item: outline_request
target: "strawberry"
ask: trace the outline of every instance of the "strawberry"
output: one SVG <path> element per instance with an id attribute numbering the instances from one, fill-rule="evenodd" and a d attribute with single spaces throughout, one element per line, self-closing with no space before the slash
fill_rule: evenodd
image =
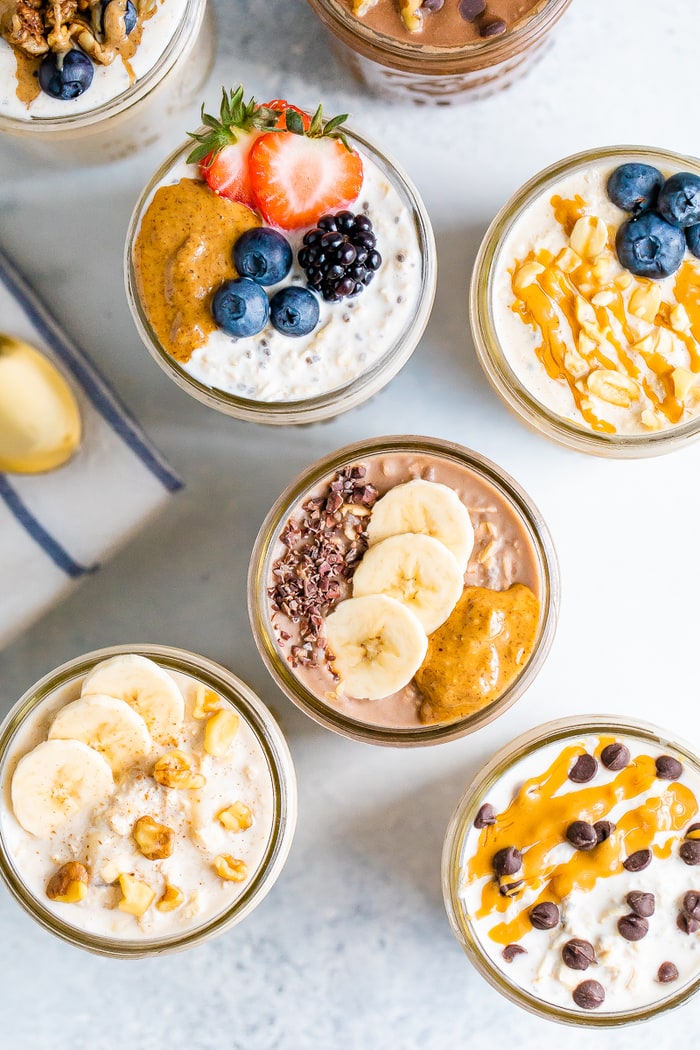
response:
<path id="1" fill-rule="evenodd" d="M 286 120 L 287 132 L 279 130 L 263 134 L 253 144 L 249 157 L 249 179 L 256 206 L 266 222 L 285 230 L 311 226 L 325 213 L 345 208 L 358 197 L 363 179 L 362 161 L 358 153 L 351 148 L 343 132 L 337 130 L 347 115 L 324 122 L 320 106 L 307 127 L 291 128 L 292 121 Z"/>
<path id="2" fill-rule="evenodd" d="M 309 130 L 311 123 L 311 117 L 304 111 L 284 100 L 277 99 L 266 103 L 266 108 L 279 112 L 279 118 L 275 126 L 276 128 L 284 130 L 294 130 L 288 126 L 287 115 L 288 111 L 298 114 L 301 119 L 304 130 Z"/>
<path id="3" fill-rule="evenodd" d="M 198 143 L 187 158 L 187 163 L 198 163 L 201 176 L 216 193 L 231 200 L 239 202 L 253 209 L 255 204 L 248 173 L 249 156 L 256 139 L 275 126 L 279 118 L 279 113 L 264 106 L 259 106 L 252 97 L 248 103 L 244 102 L 242 84 L 228 94 L 224 88 L 219 118 L 205 113 L 202 105 L 202 120 L 204 130 L 187 134 Z"/>

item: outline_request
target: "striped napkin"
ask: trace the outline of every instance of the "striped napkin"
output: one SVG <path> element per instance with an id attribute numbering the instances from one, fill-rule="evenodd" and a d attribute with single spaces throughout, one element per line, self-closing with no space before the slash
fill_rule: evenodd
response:
<path id="1" fill-rule="evenodd" d="M 70 340 L 7 256 L 0 250 L 0 330 L 35 346 L 61 367 L 79 400 L 83 423 L 83 445 L 69 463 L 48 474 L 23 476 L 0 473 L 0 649 L 61 598 L 85 575 L 93 572 L 164 505 L 169 495 L 182 487 L 181 481 L 164 460 L 81 349 Z"/>

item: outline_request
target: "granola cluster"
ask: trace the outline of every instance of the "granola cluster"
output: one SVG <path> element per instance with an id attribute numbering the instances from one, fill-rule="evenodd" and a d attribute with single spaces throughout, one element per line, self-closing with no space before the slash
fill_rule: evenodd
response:
<path id="1" fill-rule="evenodd" d="M 112 0 L 103 8 L 102 0 L 0 0 L 0 33 L 9 44 L 28 57 L 39 58 L 49 53 L 64 54 L 77 46 L 96 62 L 106 66 L 113 61 L 127 37 L 125 18 L 128 0 Z M 137 11 L 143 4 L 136 1 Z"/>

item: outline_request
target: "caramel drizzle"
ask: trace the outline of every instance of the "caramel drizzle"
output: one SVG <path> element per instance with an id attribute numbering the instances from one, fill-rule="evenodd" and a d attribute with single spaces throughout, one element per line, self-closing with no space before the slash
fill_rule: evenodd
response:
<path id="1" fill-rule="evenodd" d="M 661 413 L 670 424 L 679 423 L 685 407 L 675 396 L 672 375 L 674 367 L 663 354 L 636 346 L 635 352 L 646 366 L 647 374 L 627 351 L 641 339 L 631 330 L 623 296 L 619 289 L 598 279 L 594 273 L 595 264 L 584 261 L 570 274 L 561 269 L 552 253 L 544 249 L 532 249 L 524 259 L 516 261 L 511 274 L 513 278 L 521 266 L 529 262 L 539 263 L 544 269 L 533 283 L 516 292 L 513 280 L 514 302 L 511 307 L 525 323 L 541 334 L 542 341 L 535 351 L 549 378 L 567 383 L 576 407 L 583 418 L 594 431 L 616 433 L 616 427 L 593 411 L 588 393 L 564 362 L 567 349 L 573 345 L 592 369 L 608 369 L 628 376 L 640 385 L 655 412 Z M 674 288 L 675 300 L 686 309 L 691 327 L 690 333 L 680 332 L 671 325 L 669 303 L 662 302 L 654 322 L 657 328 L 666 330 L 684 343 L 688 353 L 690 371 L 700 373 L 700 271 L 692 261 L 685 260 L 677 273 Z M 568 200 L 555 194 L 551 199 L 554 216 L 568 239 L 578 219 L 590 212 L 580 195 Z M 582 297 L 595 314 L 596 321 L 606 339 L 587 352 L 580 350 L 579 338 L 584 330 L 576 316 L 576 300 Z M 593 305 L 591 298 L 604 288 L 614 293 L 614 301 L 605 305 Z M 632 290 L 654 283 L 630 274 Z M 616 259 L 613 242 L 609 239 L 605 255 Z M 622 335 L 622 341 L 617 334 L 613 319 Z M 613 354 L 606 353 L 607 345 Z"/>
<path id="2" fill-rule="evenodd" d="M 524 880 L 520 893 L 529 888 L 538 894 L 513 917 L 494 926 L 489 932 L 490 938 L 502 945 L 518 941 L 532 928 L 528 913 L 535 904 L 546 901 L 558 904 L 575 890 L 586 892 L 592 889 L 598 880 L 621 873 L 624 859 L 638 850 L 650 849 L 655 857 L 663 859 L 671 855 L 674 833 L 680 832 L 698 811 L 698 800 L 689 788 L 678 782 L 668 784 L 658 795 L 641 800 L 621 816 L 612 835 L 589 851 L 576 850 L 564 861 L 552 860 L 552 852 L 566 842 L 566 828 L 575 820 L 583 820 L 591 824 L 605 818 L 616 805 L 648 793 L 657 779 L 654 758 L 641 754 L 607 783 L 556 794 L 568 781 L 568 773 L 576 758 L 585 751 L 579 744 L 564 749 L 545 772 L 526 781 L 506 810 L 497 816 L 496 823 L 481 830 L 477 850 L 467 866 L 467 883 L 489 877 L 482 890 L 481 903 L 474 916 L 481 918 L 513 908 L 514 900 L 501 894 L 493 869 L 493 857 L 502 847 L 515 846 L 521 849 L 523 859 L 521 871 L 509 878 L 512 882 Z M 614 738 L 601 738 L 595 753 L 599 760 L 602 749 Z M 669 834 L 663 845 L 653 841 L 661 831 Z"/>

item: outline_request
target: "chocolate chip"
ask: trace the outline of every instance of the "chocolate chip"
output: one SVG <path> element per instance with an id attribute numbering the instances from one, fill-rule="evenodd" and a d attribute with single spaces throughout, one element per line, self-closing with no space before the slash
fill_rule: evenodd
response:
<path id="1" fill-rule="evenodd" d="M 679 852 L 681 859 L 688 865 L 696 865 L 700 864 L 700 840 L 686 840 L 681 844 Z"/>
<path id="2" fill-rule="evenodd" d="M 563 945 L 561 953 L 564 964 L 571 969 L 578 970 L 585 970 L 592 964 L 596 962 L 596 955 L 593 945 L 586 941 L 581 939 L 571 939 Z"/>
<path id="3" fill-rule="evenodd" d="M 634 852 L 623 861 L 623 867 L 630 872 L 638 872 L 648 867 L 651 862 L 652 856 L 650 849 L 643 849 Z"/>
<path id="4" fill-rule="evenodd" d="M 505 32 L 507 28 L 506 22 L 503 19 L 498 18 L 483 21 L 479 27 L 479 33 L 482 38 L 488 38 L 499 35 Z"/>
<path id="5" fill-rule="evenodd" d="M 422 0 L 421 8 L 427 11 L 432 13 L 441 10 L 444 5 L 444 0 Z"/>
<path id="6" fill-rule="evenodd" d="M 560 922 L 560 915 L 558 906 L 552 902 L 541 902 L 530 909 L 529 916 L 533 927 L 539 930 L 548 930 L 553 928 Z"/>
<path id="7" fill-rule="evenodd" d="M 657 758 L 655 764 L 657 777 L 661 779 L 672 781 L 678 780 L 682 774 L 683 766 L 676 758 L 666 755 L 662 755 Z"/>
<path id="8" fill-rule="evenodd" d="M 571 844 L 576 848 L 585 851 L 593 849 L 598 843 L 598 839 L 596 831 L 592 824 L 582 821 L 574 821 L 568 827 L 566 831 L 566 837 Z"/>
<path id="9" fill-rule="evenodd" d="M 493 857 L 492 864 L 496 875 L 500 877 L 517 873 L 522 866 L 522 856 L 519 850 L 513 847 L 507 847 L 498 851 Z"/>
<path id="10" fill-rule="evenodd" d="M 480 808 L 474 820 L 474 827 L 480 829 L 496 823 L 496 817 L 494 807 L 488 803 L 484 803 Z"/>
<path id="11" fill-rule="evenodd" d="M 672 982 L 678 979 L 679 973 L 677 967 L 672 962 L 666 961 L 659 966 L 657 975 L 659 983 L 667 983 Z"/>
<path id="12" fill-rule="evenodd" d="M 628 748 L 623 744 L 615 742 L 606 746 L 601 753 L 601 761 L 606 768 L 613 771 L 619 771 L 626 767 L 630 761 L 630 753 Z"/>
<path id="13" fill-rule="evenodd" d="M 685 914 L 691 918 L 700 920 L 700 893 L 693 891 L 689 891 L 683 896 L 682 909 Z"/>
<path id="14" fill-rule="evenodd" d="M 593 826 L 596 832 L 597 840 L 598 843 L 607 840 L 614 831 L 617 826 L 612 822 L 603 820 L 596 822 Z"/>
<path id="15" fill-rule="evenodd" d="M 686 915 L 682 912 L 680 912 L 677 917 L 676 925 L 683 933 L 690 934 L 696 933 L 700 928 L 700 920 Z"/>
<path id="16" fill-rule="evenodd" d="M 692 823 L 688 828 L 685 833 L 686 838 L 700 838 L 700 823 Z"/>
<path id="17" fill-rule="evenodd" d="M 585 783 L 593 779 L 597 771 L 598 765 L 596 760 L 593 756 L 586 753 L 578 757 L 568 774 L 568 778 L 575 783 Z"/>
<path id="18" fill-rule="evenodd" d="M 511 898 L 516 896 L 521 888 L 525 884 L 523 879 L 511 882 L 500 882 L 499 889 L 500 895 Z"/>
<path id="19" fill-rule="evenodd" d="M 645 918 L 637 914 L 630 914 L 619 918 L 617 925 L 618 931 L 623 938 L 629 941 L 638 941 L 645 937 L 649 930 L 649 924 Z"/>
<path id="20" fill-rule="evenodd" d="M 627 904 L 635 915 L 647 918 L 654 914 L 655 908 L 655 894 L 648 892 L 636 891 L 632 891 L 625 896 Z"/>
<path id="21" fill-rule="evenodd" d="M 594 980 L 586 980 L 577 986 L 574 990 L 572 994 L 573 999 L 577 1006 L 585 1010 L 595 1009 L 601 1005 L 605 999 L 605 991 L 602 985 L 598 982 Z"/>
<path id="22" fill-rule="evenodd" d="M 459 13 L 464 20 L 470 23 L 474 22 L 483 14 L 486 9 L 486 0 L 460 0 L 458 7 Z"/>
<path id="23" fill-rule="evenodd" d="M 502 950 L 502 956 L 506 962 L 512 962 L 518 955 L 527 953 L 525 948 L 516 943 L 510 943 Z"/>

